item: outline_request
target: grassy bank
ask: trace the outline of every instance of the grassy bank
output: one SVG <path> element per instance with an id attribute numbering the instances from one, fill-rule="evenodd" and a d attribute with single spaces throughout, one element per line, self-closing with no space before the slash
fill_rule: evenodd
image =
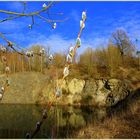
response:
<path id="1" fill-rule="evenodd" d="M 91 124 L 89 125 L 85 128 L 83 128 L 74 134 L 74 138 L 128 138 L 140 138 L 140 101 L 140 97 L 139 92 L 140 94 L 140 88 L 136 90 L 136 93 L 131 100 L 129 99 L 124 103 L 120 103 L 120 105 L 113 109 L 115 110 L 110 116 L 110 117 L 104 119 L 103 122 L 97 122 L 97 123 L 93 125 Z"/>

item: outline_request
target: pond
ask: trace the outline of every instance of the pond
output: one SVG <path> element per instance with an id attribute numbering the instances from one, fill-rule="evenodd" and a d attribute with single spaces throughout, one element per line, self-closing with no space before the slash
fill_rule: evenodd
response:
<path id="1" fill-rule="evenodd" d="M 72 136 L 73 132 L 74 132 L 79 129 L 85 127 L 89 124 L 93 124 L 97 122 L 97 121 L 101 121 L 106 117 L 107 113 L 106 109 L 98 109 L 91 106 L 86 107 L 82 107 L 62 106 L 52 106 L 50 110 L 48 112 L 48 116 L 46 120 L 43 123 L 40 129 L 36 134 L 34 137 L 35 138 L 73 138 Z M 28 132 L 32 133 L 35 129 L 36 123 L 41 120 L 43 111 L 42 106 L 30 105 L 13 105 L 1 104 L 0 107 L 0 138 L 26 138 L 26 136 L 27 132 Z"/>
<path id="2" fill-rule="evenodd" d="M 114 117 L 114 115 L 120 115 L 125 111 L 130 112 L 129 107 L 138 102 L 139 102 L 140 98 L 140 89 L 138 89 L 132 97 L 132 95 L 127 97 L 126 99 L 121 101 L 116 105 L 110 108 L 96 108 L 92 106 L 83 106 L 79 107 L 73 106 L 52 106 L 47 112 L 48 116 L 43 122 L 40 129 L 39 130 L 33 138 L 39 138 L 50 139 L 52 138 L 57 139 L 62 138 L 60 139 L 69 138 L 74 138 L 75 134 L 77 134 L 78 130 L 79 130 L 88 126 L 91 124 L 96 127 L 98 122 L 99 124 L 103 122 L 105 118 L 110 117 Z M 47 106 L 27 105 L 20 105 L 14 104 L 16 105 L 8 104 L 0 104 L 0 139 L 3 138 L 26 138 L 26 134 L 28 133 L 33 134 L 34 131 L 36 127 L 36 123 L 42 119 L 42 115 L 45 107 Z"/>

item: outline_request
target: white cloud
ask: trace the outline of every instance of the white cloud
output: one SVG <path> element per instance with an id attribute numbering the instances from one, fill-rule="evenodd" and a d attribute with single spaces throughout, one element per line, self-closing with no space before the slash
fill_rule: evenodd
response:
<path id="1" fill-rule="evenodd" d="M 67 39 L 59 35 L 52 35 L 48 37 L 44 36 L 46 35 L 41 35 L 41 33 L 39 36 L 33 39 L 32 37 L 32 43 L 27 46 L 30 46 L 34 44 L 40 44 L 46 46 L 50 46 L 53 51 L 54 52 L 58 52 L 67 53 L 68 49 L 72 43 L 73 46 L 74 44 L 75 46 L 76 39 Z M 103 47 L 106 43 L 107 45 L 107 39 L 103 38 L 94 38 L 93 40 L 91 39 L 87 39 L 89 40 L 82 38 L 81 37 L 82 44 L 80 48 L 79 48 L 77 53 L 79 54 L 83 52 L 86 48 L 90 47 L 95 49 L 95 48 L 100 46 Z"/>
<path id="2" fill-rule="evenodd" d="M 113 33 L 116 29 L 121 28 L 123 28 L 128 34 L 133 43 L 135 43 L 136 38 L 140 40 L 140 15 L 137 13 L 139 12 L 133 9 L 132 11 L 127 12 L 123 10 L 121 11 L 119 11 L 115 14 L 121 15 L 116 17 L 118 18 L 114 17 L 116 16 L 111 16 L 107 18 L 103 16 L 104 17 L 99 17 L 95 18 L 97 22 L 95 23 L 99 23 L 95 28 L 94 26 L 94 32 L 91 32 L 90 34 L 90 38 L 93 37 L 91 38 L 99 37 L 97 38 L 102 38 L 103 35 L 105 37 L 103 38 L 109 39 L 111 37 L 112 31 Z M 138 49 L 140 49 L 140 41 L 138 43 Z M 96 29 L 97 32 L 95 32 Z M 102 29 L 102 33 L 101 31 Z"/>
<path id="3" fill-rule="evenodd" d="M 140 16 L 135 13 L 137 12 L 134 11 L 127 14 L 127 13 L 122 11 L 121 16 L 120 16 L 116 19 L 115 17 L 111 17 L 111 15 L 109 18 L 103 17 L 105 16 L 101 17 L 95 18 L 98 24 L 98 26 L 94 27 L 93 25 L 93 28 L 89 21 L 89 25 L 91 26 L 87 26 L 88 24 L 88 20 L 87 20 L 86 29 L 90 30 L 90 31 L 87 35 L 85 34 L 84 33 L 81 39 L 82 39 L 82 46 L 78 49 L 78 53 L 81 53 L 88 47 L 96 48 L 100 46 L 105 46 L 108 42 L 109 37 L 110 37 L 112 32 L 116 30 L 118 28 L 124 28 L 127 32 L 128 30 L 129 35 L 133 41 L 136 38 L 140 38 Z M 15 33 L 10 36 L 10 35 L 8 36 L 12 39 L 17 41 L 19 45 L 20 44 L 25 44 L 24 47 L 30 46 L 33 44 L 41 44 L 47 46 L 47 45 L 51 46 L 53 51 L 62 52 L 66 52 L 71 43 L 74 45 L 75 43 L 76 38 L 72 38 L 70 39 L 61 35 L 57 34 L 50 35 L 48 36 L 44 34 L 42 34 L 36 31 L 37 32 L 33 31 L 29 32 L 28 30 L 25 35 L 22 33 Z M 11 21 L 5 26 L 1 26 L 1 23 L 0 25 L 0 29 L 3 28 L 5 28 L 5 30 L 10 28 L 17 31 L 19 28 L 19 30 L 23 28 L 28 25 L 28 24 L 17 21 Z M 73 10 L 70 14 L 71 20 L 76 22 L 76 26 L 79 26 L 79 19 L 81 19 L 80 15 L 77 10 Z"/>
<path id="4" fill-rule="evenodd" d="M 33 39 L 32 37 L 32 43 L 28 45 L 29 47 L 35 44 L 39 44 L 48 47 L 46 46 L 50 46 L 53 52 L 59 52 L 66 53 L 68 48 L 70 45 L 70 44 L 74 44 L 74 40 L 70 39 L 69 41 L 67 38 L 67 40 L 62 37 L 58 35 L 52 35 L 48 37 L 44 35 L 42 35 L 40 34 L 39 36 Z"/>
<path id="5" fill-rule="evenodd" d="M 26 23 L 18 21 L 12 20 L 14 21 L 8 21 L 1 23 L 0 24 L 0 30 L 8 31 L 15 30 L 13 31 L 21 30 L 26 27 L 27 29 L 26 25 L 27 27 Z"/>
<path id="6" fill-rule="evenodd" d="M 14 42 L 15 41 L 18 45 L 23 44 L 23 46 L 21 47 L 28 48 L 35 44 L 39 44 L 48 47 L 46 46 L 50 46 L 53 52 L 58 52 L 67 53 L 68 49 L 70 46 L 70 44 L 75 45 L 76 39 L 77 38 L 72 38 L 70 39 L 59 34 L 54 34 L 47 36 L 46 34 L 42 34 L 38 32 L 34 31 L 29 31 L 25 33 L 27 34 L 23 34 L 22 32 L 15 33 L 8 35 L 7 34 L 8 39 L 9 39 Z M 81 39 L 82 43 L 81 47 L 78 50 L 78 54 L 82 53 L 86 48 L 90 47 L 94 49 L 97 47 L 101 46 L 102 47 L 106 45 L 108 40 L 107 38 L 103 37 L 96 37 L 90 36 L 86 37 L 83 35 Z"/>

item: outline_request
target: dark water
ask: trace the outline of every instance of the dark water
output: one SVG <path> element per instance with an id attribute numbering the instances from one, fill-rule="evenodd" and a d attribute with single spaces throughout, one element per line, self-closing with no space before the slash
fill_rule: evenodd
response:
<path id="1" fill-rule="evenodd" d="M 63 106 L 52 106 L 50 110 L 47 112 L 48 116 L 43 123 L 40 129 L 33 138 L 48 138 L 46 139 L 53 138 L 74 138 L 75 133 L 80 129 L 87 126 L 91 124 L 96 126 L 97 123 L 102 123 L 102 121 L 106 118 L 119 113 L 123 112 L 128 109 L 129 109 L 130 105 L 140 100 L 140 90 L 139 88 L 133 96 L 134 97 L 128 96 L 125 100 L 120 102 L 115 106 L 107 109 L 103 108 L 96 108 L 92 106 L 81 107 Z M 27 131 L 28 132 L 32 134 L 35 129 L 36 125 L 37 122 L 41 120 L 42 116 L 43 108 L 42 106 L 30 105 L 14 105 L 0 104 L 0 138 L 26 138 Z"/>
<path id="2" fill-rule="evenodd" d="M 107 116 L 106 109 L 98 109 L 91 106 L 85 107 L 81 107 L 61 106 L 56 106 L 51 108 L 51 109 L 48 113 L 48 118 L 45 120 L 37 134 L 36 134 L 34 138 L 73 138 L 73 133 L 83 127 L 85 127 L 89 124 L 93 124 L 97 122 L 101 121 Z M 41 106 L 31 105 L 0 105 L 0 138 L 25 138 L 27 132 L 32 132 L 34 131 L 36 122 L 40 120 L 42 116 L 42 112 L 43 110 Z"/>

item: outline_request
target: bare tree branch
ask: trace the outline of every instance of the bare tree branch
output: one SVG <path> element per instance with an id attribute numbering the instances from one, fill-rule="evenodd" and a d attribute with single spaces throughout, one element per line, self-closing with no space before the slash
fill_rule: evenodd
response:
<path id="1" fill-rule="evenodd" d="M 11 16 L 2 20 L 0 20 L 0 23 L 10 20 L 11 20 L 21 17 L 20 15 L 16 16 Z"/>
<path id="2" fill-rule="evenodd" d="M 23 49 L 27 51 L 29 50 L 24 48 L 19 47 L 16 43 L 10 41 L 2 34 L 4 33 L 0 33 L 0 35 L 7 43 L 8 48 L 9 47 L 16 52 L 21 55 L 25 55 L 26 57 L 26 54 L 18 51 L 19 50 L 15 49 L 15 47 L 23 50 Z M 34 54 L 40 56 L 40 53 L 35 53 L 34 51 Z"/>
<path id="3" fill-rule="evenodd" d="M 48 6 L 46 6 L 46 8 L 41 9 L 41 10 L 29 13 L 21 13 L 10 11 L 4 10 L 0 10 L 0 13 L 10 14 L 13 15 L 26 16 L 33 16 L 41 13 L 46 11 L 52 6 L 53 2 L 50 2 Z"/>
<path id="4" fill-rule="evenodd" d="M 26 9 L 26 2 L 23 2 L 23 7 L 24 5 L 23 10 L 22 14 L 23 13 L 24 13 Z"/>
<path id="5" fill-rule="evenodd" d="M 0 34 L 1 38 L 3 38 L 6 42 L 10 41 L 1 33 Z"/>
<path id="6" fill-rule="evenodd" d="M 34 12 L 26 13 L 25 14 L 26 3 L 23 3 L 24 8 L 22 13 L 11 11 L 4 10 L 0 10 L 0 13 L 9 14 L 7 15 L 12 15 L 14 16 L 10 16 L 7 18 L 0 20 L 0 23 L 10 20 L 16 19 L 22 17 L 32 17 L 32 25 L 34 25 L 34 17 L 37 16 L 45 21 L 50 23 L 53 22 L 62 22 L 68 19 L 68 18 L 63 19 L 65 20 L 54 20 L 48 19 L 45 17 L 40 15 L 41 13 L 46 12 L 50 15 L 55 15 L 55 13 L 52 14 L 48 13 L 49 8 L 53 5 L 54 2 L 51 2 L 48 4 L 49 5 L 40 10 Z M 61 15 L 64 13 L 56 13 L 56 15 Z"/>
<path id="7" fill-rule="evenodd" d="M 35 16 L 37 16 L 45 21 L 50 23 L 51 22 L 63 22 L 69 18 L 65 18 L 64 20 L 54 20 L 48 19 L 38 14 Z"/>
<path id="8" fill-rule="evenodd" d="M 31 22 L 33 23 L 29 24 L 29 28 L 32 29 L 32 27 L 35 23 L 35 16 L 38 17 L 46 22 L 50 22 L 48 23 L 55 22 L 62 22 L 66 20 L 67 19 L 69 18 L 65 18 L 64 20 L 58 20 L 48 19 L 45 17 L 41 15 L 40 14 L 44 12 L 48 12 L 48 16 L 49 14 L 50 16 L 49 9 L 53 4 L 55 2 L 49 2 L 48 5 L 44 4 L 43 5 L 43 9 L 36 11 L 28 13 L 25 13 L 26 5 L 25 1 L 23 4 L 22 2 L 23 6 L 24 6 L 22 11 L 21 12 L 17 12 L 4 10 L 0 10 L 0 13 L 7 14 L 10 16 L 4 19 L 0 20 L 0 23 L 11 20 L 23 17 L 31 17 Z M 0 37 L 4 39 L 7 43 L 8 44 L 7 46 L 9 47 L 20 54 L 24 55 L 23 54 L 17 51 L 14 47 L 16 47 L 18 46 L 14 43 L 10 41 L 5 37 L 3 33 L 0 33 Z M 62 13 L 56 13 L 56 15 L 62 15 Z"/>

